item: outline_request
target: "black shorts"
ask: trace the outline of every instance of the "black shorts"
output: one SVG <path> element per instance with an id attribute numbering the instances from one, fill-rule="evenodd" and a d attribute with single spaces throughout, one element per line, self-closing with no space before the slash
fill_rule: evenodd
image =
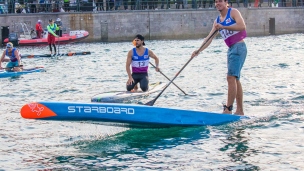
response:
<path id="1" fill-rule="evenodd" d="M 131 85 L 127 85 L 127 91 L 131 91 L 135 86 L 138 83 L 140 83 L 140 87 L 142 91 L 147 91 L 149 88 L 149 84 L 148 73 L 132 73 L 132 77 L 134 81 Z"/>

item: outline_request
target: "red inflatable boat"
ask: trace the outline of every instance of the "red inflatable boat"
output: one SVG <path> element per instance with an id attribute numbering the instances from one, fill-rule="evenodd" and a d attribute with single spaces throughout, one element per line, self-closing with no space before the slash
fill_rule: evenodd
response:
<path id="1" fill-rule="evenodd" d="M 39 39 L 35 38 L 31 38 L 33 37 L 29 35 L 19 35 L 19 36 L 15 33 L 10 34 L 8 39 L 7 37 L 3 42 L 6 46 L 6 43 L 11 42 L 20 46 L 44 46 L 48 45 L 47 38 L 48 34 L 49 33 L 45 31 L 43 34 L 43 38 Z M 83 30 L 77 30 L 73 31 L 68 32 L 70 33 L 62 34 L 62 37 L 56 38 L 56 43 L 57 45 L 59 40 L 59 44 L 67 44 L 83 40 L 89 36 L 89 34 L 87 31 Z"/>

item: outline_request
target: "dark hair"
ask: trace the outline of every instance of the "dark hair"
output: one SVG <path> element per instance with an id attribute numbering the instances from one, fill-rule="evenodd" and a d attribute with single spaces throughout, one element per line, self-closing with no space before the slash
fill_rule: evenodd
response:
<path id="1" fill-rule="evenodd" d="M 144 37 L 140 34 L 138 34 L 134 37 L 141 40 L 142 41 L 144 41 Z M 143 45 L 145 45 L 145 42 L 143 42 Z"/>
<path id="2" fill-rule="evenodd" d="M 49 22 L 52 22 L 54 20 L 50 19 L 49 18 Z"/>

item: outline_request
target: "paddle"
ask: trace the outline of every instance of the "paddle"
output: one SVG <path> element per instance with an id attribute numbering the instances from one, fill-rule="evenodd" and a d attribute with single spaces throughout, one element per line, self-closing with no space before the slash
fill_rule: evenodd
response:
<path id="1" fill-rule="evenodd" d="M 59 56 L 69 56 L 84 55 L 89 55 L 92 53 L 89 51 L 85 52 L 71 52 L 59 54 L 58 52 Z M 47 57 L 51 57 L 54 55 L 48 54 L 35 55 L 33 54 L 24 54 L 20 57 L 25 58 L 34 58 Z"/>
<path id="2" fill-rule="evenodd" d="M 59 56 L 60 52 L 59 54 L 60 50 L 59 45 L 60 45 L 60 41 L 59 37 L 61 36 L 58 36 L 58 51 L 57 56 Z"/>
<path id="3" fill-rule="evenodd" d="M 189 95 L 186 93 L 179 87 L 173 82 L 173 86 L 174 85 L 181 91 L 186 95 Z M 160 71 L 159 71 L 162 75 L 170 81 L 171 81 L 169 78 Z M 150 62 L 149 63 L 155 68 L 156 68 L 155 65 Z"/>
<path id="4" fill-rule="evenodd" d="M 160 96 L 166 89 L 177 77 L 183 70 L 191 61 L 194 57 L 191 57 L 187 62 L 175 76 L 166 86 L 156 97 L 156 98 L 151 101 L 150 101 L 144 105 L 153 106 L 156 101 Z M 198 52 L 205 46 L 207 42 L 209 42 L 210 39 L 216 34 L 218 30 L 217 30 L 213 32 L 211 36 L 207 39 L 208 40 L 204 42 L 198 50 Z"/>

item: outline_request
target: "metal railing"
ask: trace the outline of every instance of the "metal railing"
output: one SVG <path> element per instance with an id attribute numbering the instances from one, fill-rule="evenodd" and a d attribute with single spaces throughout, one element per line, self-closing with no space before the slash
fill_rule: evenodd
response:
<path id="1" fill-rule="evenodd" d="M 62 0 L 20 0 L 17 2 L 14 0 L 6 0 L 5 2 L 0 0 L 0 14 L 23 13 L 41 13 L 64 12 L 82 12 L 86 11 L 99 12 L 104 11 L 127 10 L 156 10 L 183 9 L 196 10 L 203 9 L 207 8 L 212 9 L 214 8 L 214 0 L 81 0 L 69 1 L 65 0 L 66 2 Z M 237 8 L 243 8 L 266 7 L 304 7 L 304 0 L 267 0 L 269 1 L 261 0 L 231 0 L 229 2 L 230 6 Z"/>

